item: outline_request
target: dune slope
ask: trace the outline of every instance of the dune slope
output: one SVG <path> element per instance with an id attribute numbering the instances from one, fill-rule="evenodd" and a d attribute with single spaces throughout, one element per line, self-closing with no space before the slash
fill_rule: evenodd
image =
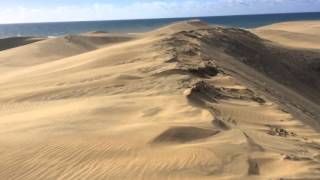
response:
<path id="1" fill-rule="evenodd" d="M 40 41 L 46 39 L 44 38 L 25 37 L 12 37 L 10 38 L 6 38 L 0 39 L 0 51 L 1 51 L 17 47 L 25 45 L 36 42 Z"/>
<path id="2" fill-rule="evenodd" d="M 11 49 L 4 51 L 0 51 L 0 69 L 8 69 L 12 70 L 40 64 L 58 60 L 80 54 L 95 50 L 99 48 L 115 44 L 121 42 L 128 41 L 135 38 L 135 35 L 123 34 L 112 34 L 101 32 L 94 32 L 90 33 L 76 35 L 69 35 L 62 37 L 53 38 L 47 39 L 42 41 Z M 2 44 L 6 45 L 8 40 L 7 40 Z M 1 40 L 0 42 L 0 48 L 1 46 Z"/>
<path id="3" fill-rule="evenodd" d="M 22 59 L 13 59 L 14 64 L 24 66 L 21 70 L 9 71 L 0 78 L 0 168 L 0 179 L 281 179 L 320 179 L 320 137 L 318 125 L 319 115 L 319 68 L 314 68 L 318 63 L 320 53 L 310 50 L 289 49 L 266 41 L 247 31 L 240 29 L 211 26 L 199 21 L 189 21 L 175 24 L 108 46 L 102 46 L 88 52 L 61 58 L 55 61 L 42 59 L 40 63 L 25 64 Z M 25 51 L 16 49 L 15 56 L 21 55 Z M 12 52 L 2 51 L 3 56 Z"/>
<path id="4" fill-rule="evenodd" d="M 320 44 L 319 40 L 320 38 L 320 21 L 297 21 L 295 22 L 289 22 L 279 23 L 253 29 L 252 32 L 255 33 L 263 38 L 268 39 L 283 45 L 296 48 L 303 48 L 320 49 Z"/>

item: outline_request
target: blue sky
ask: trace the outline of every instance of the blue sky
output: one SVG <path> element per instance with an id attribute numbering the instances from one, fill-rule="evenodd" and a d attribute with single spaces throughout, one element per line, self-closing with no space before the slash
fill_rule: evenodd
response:
<path id="1" fill-rule="evenodd" d="M 5 23 L 36 22 L 72 21 L 91 20 L 133 19 L 148 18 L 186 17 L 195 16 L 213 16 L 224 15 L 247 14 L 277 13 L 294 12 L 320 12 L 320 0 L 10 0 L 0 1 L 0 24 Z"/>

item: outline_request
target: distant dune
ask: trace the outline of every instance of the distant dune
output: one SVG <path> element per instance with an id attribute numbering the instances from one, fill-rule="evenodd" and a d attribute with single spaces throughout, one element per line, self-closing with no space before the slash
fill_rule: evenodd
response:
<path id="1" fill-rule="evenodd" d="M 68 35 L 63 37 L 53 38 L 47 39 L 39 42 L 0 52 L 0 64 L 18 67 L 35 65 L 49 62 L 76 55 L 97 49 L 105 46 L 112 45 L 116 43 L 122 42 L 130 40 L 134 38 L 132 35 L 127 35 L 123 34 L 119 35 L 115 34 L 101 33 L 88 33 L 80 35 Z M 8 42 L 4 42 L 5 45 Z"/>
<path id="2" fill-rule="evenodd" d="M 284 45 L 293 47 L 304 48 L 320 49 L 320 21 L 298 21 L 294 22 L 289 22 L 274 24 L 267 26 L 261 27 L 254 30 L 252 31 L 263 38 L 268 39 L 281 44 Z"/>
<path id="3" fill-rule="evenodd" d="M 44 38 L 27 37 L 13 37 L 9 38 L 6 38 L 0 39 L 0 51 L 9 49 L 25 45 L 39 41 L 46 39 Z"/>
<path id="4" fill-rule="evenodd" d="M 320 39 L 314 38 L 309 43 L 307 38 L 298 39 L 293 35 L 289 37 L 289 33 L 304 33 L 304 36 L 320 37 L 320 32 L 315 28 L 320 26 L 318 22 L 305 22 L 302 29 L 295 23 L 285 23 L 284 34 L 276 33 L 278 25 L 270 26 L 272 30 L 266 34 L 265 27 L 249 31 L 243 29 L 214 26 L 196 20 L 176 23 L 153 31 L 141 34 L 112 34 L 104 32 L 95 32 L 48 39 L 11 49 L 0 51 L 0 179 L 170 179 L 320 179 L 320 173 L 320 53 L 317 49 Z M 292 37 L 290 42 L 282 40 Z"/>

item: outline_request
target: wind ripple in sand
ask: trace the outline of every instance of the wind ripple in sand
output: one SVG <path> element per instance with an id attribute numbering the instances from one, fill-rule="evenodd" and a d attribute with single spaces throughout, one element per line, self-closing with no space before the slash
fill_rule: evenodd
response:
<path id="1" fill-rule="evenodd" d="M 125 179 L 314 179 L 319 179 L 320 175 L 319 153 L 320 146 L 317 117 L 320 117 L 319 104 L 320 100 L 317 61 L 319 53 L 314 51 L 288 48 L 266 41 L 244 29 L 210 26 L 200 21 L 182 22 L 139 35 L 94 33 L 50 39 L 0 52 L 1 61 L 0 69 L 12 71 L 0 77 L 0 179 Z"/>

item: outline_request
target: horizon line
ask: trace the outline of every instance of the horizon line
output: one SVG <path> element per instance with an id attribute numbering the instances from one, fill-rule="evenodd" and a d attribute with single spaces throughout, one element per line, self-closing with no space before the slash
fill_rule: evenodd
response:
<path id="1" fill-rule="evenodd" d="M 94 20 L 79 20 L 61 21 L 50 21 L 28 22 L 10 23 L 0 23 L 0 25 L 12 25 L 31 24 L 35 24 L 54 23 L 68 23 L 87 22 L 94 22 L 113 21 L 130 21 L 147 20 L 166 19 L 182 19 L 197 18 L 216 17 L 223 17 L 242 16 L 247 16 L 264 15 L 268 15 L 287 14 L 294 14 L 313 13 L 320 13 L 320 12 L 310 11 L 306 11 L 304 12 L 287 12 L 271 13 L 245 14 L 239 14 L 221 15 L 203 16 L 192 16 L 186 17 L 188 16 L 182 17 L 176 17 L 158 18 L 142 18 L 124 19 L 114 19 L 106 20 L 108 19 Z"/>

